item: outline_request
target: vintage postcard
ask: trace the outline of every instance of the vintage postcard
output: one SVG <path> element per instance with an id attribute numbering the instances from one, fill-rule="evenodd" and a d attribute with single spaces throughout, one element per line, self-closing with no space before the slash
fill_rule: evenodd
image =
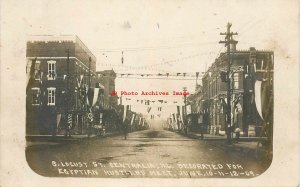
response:
<path id="1" fill-rule="evenodd" d="M 117 186 L 299 186 L 299 10 L 299 2 L 292 0 L 238 1 L 182 0 L 166 1 L 108 1 L 40 1 L 30 0 L 25 2 L 11 1 L 1 1 L 1 105 L 1 161 L 3 186 Z"/>

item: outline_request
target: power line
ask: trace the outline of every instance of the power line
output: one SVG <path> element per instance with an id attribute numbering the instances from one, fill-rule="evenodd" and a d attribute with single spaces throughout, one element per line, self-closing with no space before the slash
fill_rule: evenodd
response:
<path id="1" fill-rule="evenodd" d="M 178 79 L 172 78 L 165 78 L 153 77 L 149 78 L 151 77 L 146 78 L 134 77 L 116 77 L 118 78 L 133 79 L 154 79 L 169 80 L 191 80 L 195 81 L 195 79 L 188 78 L 184 79 L 182 78 Z"/>

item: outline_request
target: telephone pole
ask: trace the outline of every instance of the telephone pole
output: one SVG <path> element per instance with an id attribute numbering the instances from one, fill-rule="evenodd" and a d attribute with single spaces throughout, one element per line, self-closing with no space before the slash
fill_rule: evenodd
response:
<path id="1" fill-rule="evenodd" d="M 233 39 L 232 35 L 237 35 L 238 33 L 234 32 L 236 33 L 231 32 L 230 29 L 232 25 L 233 24 L 229 23 L 227 25 L 227 32 L 225 33 L 220 33 L 220 35 L 225 35 L 225 41 L 221 41 L 218 43 L 225 44 L 225 47 L 227 47 L 227 64 L 227 79 L 226 77 L 227 85 L 227 117 L 225 127 L 225 132 L 226 130 L 228 144 L 230 144 L 232 143 L 231 138 L 232 140 L 231 134 L 232 130 L 231 117 L 231 82 L 230 77 L 231 65 L 230 48 L 230 44 L 235 44 L 238 42 L 234 40 Z"/>
<path id="2" fill-rule="evenodd" d="M 69 87 L 69 81 L 70 77 L 69 66 L 70 62 L 69 57 L 70 57 L 70 53 L 69 49 L 66 50 L 67 56 L 67 71 L 66 80 L 67 78 L 66 94 L 67 98 L 66 99 L 66 116 L 67 120 L 66 125 L 65 136 L 70 136 L 70 130 L 72 122 L 72 114 L 69 113 L 69 99 L 71 96 L 70 90 Z"/>

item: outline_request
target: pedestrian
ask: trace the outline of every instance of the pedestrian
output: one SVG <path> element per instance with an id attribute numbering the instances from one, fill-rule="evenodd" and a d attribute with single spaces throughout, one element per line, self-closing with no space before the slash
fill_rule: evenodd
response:
<path id="1" fill-rule="evenodd" d="M 127 139 L 128 131 L 128 120 L 127 117 L 123 123 L 123 127 L 124 139 L 126 140 Z"/>
<path id="2" fill-rule="evenodd" d="M 237 127 L 234 132 L 235 132 L 236 136 L 236 142 L 238 143 L 239 142 L 240 134 L 240 129 Z"/>
<path id="3" fill-rule="evenodd" d="M 204 129 L 203 125 L 204 127 L 203 120 L 203 116 L 201 113 L 198 118 L 198 123 L 200 126 L 200 131 L 202 141 L 204 138 Z"/>
<path id="4" fill-rule="evenodd" d="M 203 140 L 204 138 L 204 130 L 203 123 L 201 123 L 200 126 L 201 139 Z"/>
<path id="5" fill-rule="evenodd" d="M 66 137 L 70 137 L 71 135 L 70 136 L 71 125 L 72 125 L 70 120 L 68 120 L 68 115 L 67 115 L 63 117 L 65 118 L 64 119 L 63 122 L 64 120 L 64 125 L 63 125 L 65 132 L 64 136 Z"/>
<path id="6" fill-rule="evenodd" d="M 66 124 L 65 131 L 65 136 L 68 137 L 66 136 L 71 137 L 71 132 L 70 134 L 71 126 L 72 124 L 67 122 Z"/>
<path id="7" fill-rule="evenodd" d="M 88 123 L 88 136 L 89 138 L 92 134 L 93 126 L 93 117 L 92 113 L 88 113 L 87 119 Z"/>

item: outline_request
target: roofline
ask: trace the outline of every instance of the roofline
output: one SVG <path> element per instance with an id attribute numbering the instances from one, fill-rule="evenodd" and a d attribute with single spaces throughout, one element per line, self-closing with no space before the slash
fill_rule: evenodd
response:
<path id="1" fill-rule="evenodd" d="M 95 59 L 96 62 L 96 58 L 95 56 L 88 48 L 80 39 L 77 35 L 28 35 L 27 40 L 29 42 L 69 42 L 78 43 L 80 47 L 81 47 L 91 56 Z"/>

